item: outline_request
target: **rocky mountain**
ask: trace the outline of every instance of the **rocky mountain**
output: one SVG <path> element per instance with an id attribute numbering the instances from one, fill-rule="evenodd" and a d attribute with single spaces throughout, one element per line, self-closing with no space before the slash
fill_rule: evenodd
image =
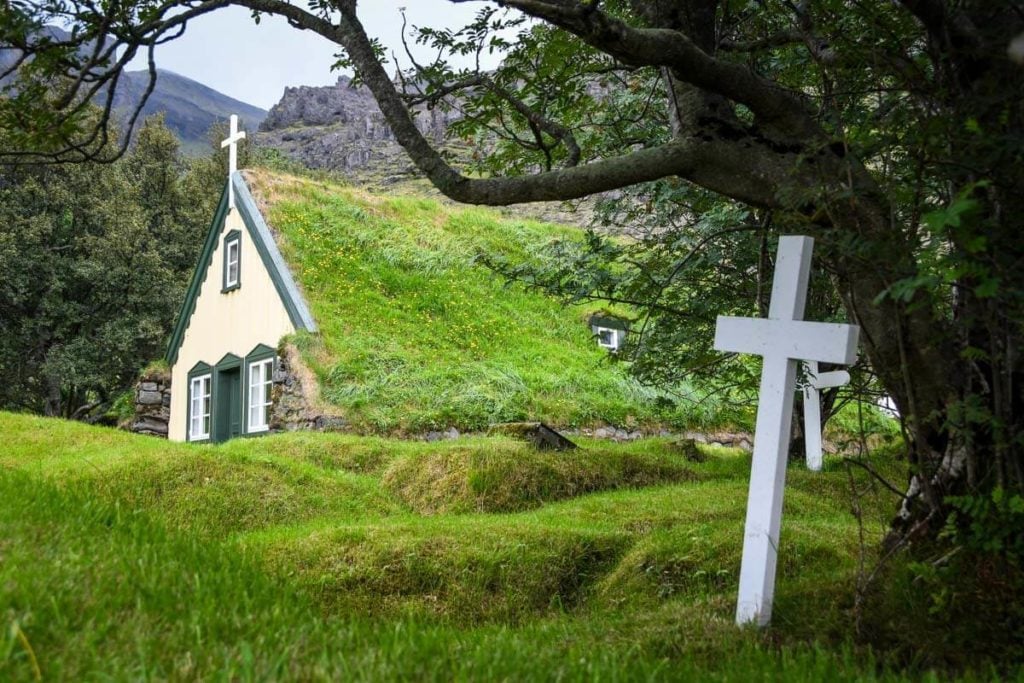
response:
<path id="1" fill-rule="evenodd" d="M 364 87 L 353 87 L 350 79 L 342 75 L 334 85 L 319 87 L 302 86 L 286 88 L 281 100 L 271 108 L 254 138 L 256 146 L 275 149 L 292 160 L 309 168 L 334 171 L 352 183 L 378 190 L 412 192 L 434 196 L 440 195 L 422 176 L 395 138 L 371 93 Z M 502 209 L 508 214 L 567 224 L 587 225 L 592 221 L 595 199 L 589 198 L 571 204 L 559 202 L 539 202 Z M 446 138 L 449 125 L 459 117 L 458 112 L 422 107 L 416 109 L 416 126 L 434 143 L 457 159 L 481 152 L 459 141 Z"/>
<path id="2" fill-rule="evenodd" d="M 143 117 L 163 111 L 168 127 L 178 135 L 186 152 L 205 153 L 209 147 L 207 133 L 216 122 L 226 120 L 231 113 L 238 114 L 243 124 L 243 128 L 254 130 L 260 125 L 267 114 L 265 110 L 237 100 L 193 80 L 167 70 L 158 70 L 156 85 L 142 110 Z M 123 118 L 140 100 L 148 84 L 148 73 L 144 71 L 130 71 L 123 74 L 116 91 L 114 105 Z M 5 73 L 17 59 L 18 54 L 9 49 L 0 49 L 0 74 Z M 58 40 L 68 39 L 69 33 L 52 26 L 45 28 L 48 34 Z M 9 78 L 0 81 L 0 85 L 4 84 Z"/>
<path id="3" fill-rule="evenodd" d="M 434 196 L 440 195 L 423 177 L 396 140 L 372 94 L 364 87 L 354 87 L 348 77 L 342 75 L 334 85 L 318 87 L 304 86 L 286 88 L 281 100 L 271 108 L 254 138 L 256 146 L 275 149 L 292 160 L 308 168 L 334 171 L 352 183 L 378 190 L 412 192 Z M 506 207 L 503 211 L 508 214 L 567 224 L 588 225 L 593 217 L 594 199 L 589 198 L 575 203 L 543 202 Z M 447 138 L 448 126 L 459 117 L 458 112 L 420 106 L 416 110 L 416 126 L 434 143 L 457 159 L 481 152 L 459 141 Z"/>
<path id="4" fill-rule="evenodd" d="M 366 177 L 401 178 L 416 175 L 412 164 L 394 137 L 371 93 L 364 87 L 354 87 L 348 77 L 342 75 L 334 86 L 315 87 L 305 86 L 286 88 L 283 97 L 268 113 L 255 137 L 257 145 L 277 149 L 290 158 L 310 168 L 330 170 Z M 435 143 L 443 143 L 449 124 L 457 117 L 456 113 L 421 107 L 416 118 L 417 126 Z"/>

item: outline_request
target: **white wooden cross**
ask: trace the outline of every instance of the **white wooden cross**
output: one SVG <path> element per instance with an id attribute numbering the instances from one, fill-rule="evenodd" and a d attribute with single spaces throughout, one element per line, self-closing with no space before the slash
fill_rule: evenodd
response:
<path id="1" fill-rule="evenodd" d="M 246 137 L 246 132 L 238 130 L 238 116 L 233 114 L 230 117 L 230 122 L 229 137 L 221 142 L 221 148 L 229 147 L 229 168 L 228 191 L 228 203 L 229 209 L 235 209 L 235 203 L 232 183 L 231 178 L 237 169 L 237 143 Z"/>
<path id="2" fill-rule="evenodd" d="M 803 321 L 813 244 L 813 238 L 802 236 L 780 236 L 768 319 L 718 316 L 714 346 L 717 350 L 762 355 L 763 363 L 756 423 L 736 618 L 738 624 L 756 623 L 763 626 L 770 621 L 774 592 L 777 552 L 796 377 L 796 364 L 799 359 L 848 365 L 855 360 L 859 327 L 851 325 Z"/>
<path id="3" fill-rule="evenodd" d="M 820 390 L 842 386 L 850 382 L 850 374 L 844 370 L 825 372 L 819 372 L 818 361 L 808 361 L 804 363 L 807 378 L 807 382 L 803 388 L 804 428 L 806 464 L 811 471 L 820 471 L 822 467 L 823 456 L 822 452 L 821 407 Z"/>

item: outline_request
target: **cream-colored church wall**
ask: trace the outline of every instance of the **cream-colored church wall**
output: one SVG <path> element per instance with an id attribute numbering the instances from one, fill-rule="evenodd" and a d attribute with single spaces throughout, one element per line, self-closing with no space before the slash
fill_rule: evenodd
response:
<path id="1" fill-rule="evenodd" d="M 186 423 L 188 392 L 188 373 L 200 360 L 212 366 L 230 352 L 242 358 L 260 343 L 276 348 L 281 337 L 296 331 L 269 274 L 264 266 L 251 236 L 236 208 L 228 214 L 220 233 L 205 280 L 202 284 L 172 372 L 172 393 L 168 438 L 175 441 L 186 441 Z M 222 294 L 224 259 L 224 235 L 233 230 L 241 231 L 240 288 Z"/>

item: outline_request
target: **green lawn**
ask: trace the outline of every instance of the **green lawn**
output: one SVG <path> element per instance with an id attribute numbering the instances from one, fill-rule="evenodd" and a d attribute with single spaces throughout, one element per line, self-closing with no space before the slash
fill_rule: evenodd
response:
<path id="1" fill-rule="evenodd" d="M 679 427 L 723 421 L 716 402 L 674 404 L 628 377 L 622 366 L 614 366 L 592 337 L 587 321 L 594 308 L 566 307 L 541 293 L 512 285 L 474 261 L 479 254 L 501 255 L 517 263 L 536 258 L 541 247 L 554 241 L 580 239 L 581 230 L 504 217 L 491 209 L 448 206 L 436 200 L 406 196 L 382 196 L 322 182 L 259 171 L 248 174 L 255 193 L 265 205 L 268 222 L 280 236 L 283 253 L 307 296 L 321 334 L 300 336 L 296 341 L 304 359 L 317 375 L 325 401 L 339 409 L 360 431 L 376 433 L 422 432 L 454 426 L 463 430 L 478 430 L 498 422 L 538 419 L 562 426 L 606 423 L 622 427 L 637 424 L 671 424 Z M 693 390 L 679 387 L 684 396 Z"/>
<path id="2" fill-rule="evenodd" d="M 0 413 L 0 661 L 0 679 L 90 680 L 553 680 L 750 679 L 851 680 L 900 678 L 849 638 L 851 587 L 859 556 L 858 524 L 850 512 L 849 475 L 837 460 L 817 475 L 795 465 L 789 474 L 774 626 L 765 633 L 732 626 L 749 455 L 709 448 L 705 462 L 688 462 L 664 439 L 617 445 L 586 441 L 578 452 L 542 454 L 502 437 L 431 443 L 324 434 L 285 434 L 212 446 L 180 444 L 57 420 Z M 894 501 L 878 488 L 862 500 L 867 543 L 876 544 Z"/>

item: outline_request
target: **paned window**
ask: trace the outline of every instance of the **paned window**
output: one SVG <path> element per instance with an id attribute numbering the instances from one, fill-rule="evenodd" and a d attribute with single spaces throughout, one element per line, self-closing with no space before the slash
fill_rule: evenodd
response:
<path id="1" fill-rule="evenodd" d="M 240 258 L 240 239 L 236 237 L 227 241 L 225 245 L 225 269 L 224 288 L 227 289 L 238 286 L 239 282 Z"/>
<path id="2" fill-rule="evenodd" d="M 210 438 L 211 416 L 211 375 L 204 375 L 190 379 L 190 415 L 189 436 L 190 440 L 201 440 Z"/>
<path id="3" fill-rule="evenodd" d="M 248 432 L 266 431 L 269 427 L 269 411 L 271 403 L 273 375 L 273 358 L 254 362 L 249 365 L 248 392 Z"/>
<path id="4" fill-rule="evenodd" d="M 619 337 L 617 331 L 611 328 L 597 327 L 597 335 L 598 343 L 601 347 L 616 351 L 619 347 Z"/>

